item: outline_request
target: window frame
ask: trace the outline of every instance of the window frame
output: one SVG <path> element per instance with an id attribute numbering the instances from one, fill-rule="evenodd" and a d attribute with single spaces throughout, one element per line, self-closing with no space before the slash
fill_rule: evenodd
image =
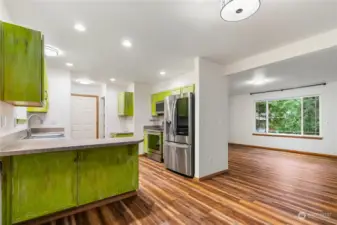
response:
<path id="1" fill-rule="evenodd" d="M 254 120 L 253 135 L 258 136 L 264 136 L 285 137 L 299 138 L 314 139 L 323 139 L 322 118 L 322 99 L 320 94 L 313 94 L 311 95 L 307 95 L 292 97 L 286 97 L 278 98 L 280 97 L 261 99 L 255 99 L 254 102 L 254 116 Z M 269 133 L 269 103 L 270 101 L 281 100 L 291 100 L 293 99 L 300 99 L 301 101 L 301 134 L 283 134 Z M 319 135 L 305 135 L 304 132 L 304 118 L 303 114 L 304 112 L 303 99 L 308 97 L 318 97 L 319 99 L 319 128 L 320 130 Z M 257 132 L 256 129 L 256 103 L 258 103 L 259 102 L 266 102 L 266 132 Z"/>

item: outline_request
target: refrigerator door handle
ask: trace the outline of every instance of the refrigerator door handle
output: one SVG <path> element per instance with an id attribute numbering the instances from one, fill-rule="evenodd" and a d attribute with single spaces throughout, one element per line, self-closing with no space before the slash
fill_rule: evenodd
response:
<path id="1" fill-rule="evenodd" d="M 191 145 L 186 144 L 182 144 L 174 142 L 165 142 L 166 145 L 178 148 L 185 148 L 189 146 Z"/>
<path id="2" fill-rule="evenodd" d="M 177 99 L 175 99 L 174 102 L 172 112 L 172 116 L 173 118 L 172 117 L 173 124 L 172 122 L 173 130 L 172 128 L 173 134 L 175 137 L 176 135 L 176 109 Z"/>

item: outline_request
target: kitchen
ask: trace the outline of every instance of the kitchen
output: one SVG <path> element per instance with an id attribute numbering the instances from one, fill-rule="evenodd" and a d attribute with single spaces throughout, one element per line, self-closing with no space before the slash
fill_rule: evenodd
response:
<path id="1" fill-rule="evenodd" d="M 12 93 L 10 80 L 5 77 L 3 101 L 14 105 L 14 118 L 11 122 L 6 116 L 1 116 L 1 124 L 2 128 L 1 145 L 2 170 L 3 176 L 2 183 L 3 197 L 2 203 L 3 207 L 2 218 L 3 224 L 16 223 L 37 218 L 49 214 L 75 207 L 80 207 L 98 201 L 103 201 L 105 205 L 108 197 L 110 202 L 116 197 L 120 199 L 133 196 L 138 186 L 135 167 L 138 163 L 135 158 L 135 154 L 146 152 L 150 157 L 156 154 L 152 152 L 160 142 L 158 158 L 152 158 L 163 163 L 163 145 L 175 131 L 169 131 L 171 122 L 177 123 L 177 132 L 185 133 L 185 126 L 182 131 L 178 131 L 180 118 L 189 118 L 190 130 L 193 126 L 192 105 L 194 85 L 176 87 L 171 91 L 160 92 L 144 96 L 144 101 L 149 103 L 147 109 L 148 113 L 144 131 L 141 135 L 149 145 L 141 145 L 138 150 L 138 143 L 144 140 L 134 134 L 135 124 L 140 121 L 135 115 L 141 107 L 136 107 L 139 100 L 138 84 L 133 84 L 126 88 L 116 85 L 95 84 L 71 79 L 67 71 L 50 69 L 47 61 L 49 56 L 46 49 L 39 49 L 40 53 L 34 58 L 37 68 L 41 68 L 32 84 L 36 85 L 33 96 L 27 96 L 24 92 Z M 115 178 L 117 183 L 101 184 L 102 190 L 97 192 L 88 190 L 82 192 L 80 187 L 90 181 L 83 178 L 83 183 L 77 183 L 78 192 L 78 199 L 75 203 L 73 194 L 62 197 L 60 202 L 56 202 L 52 205 L 42 199 L 51 199 L 50 194 L 55 195 L 63 194 L 73 188 L 73 183 L 77 176 L 73 166 L 69 166 L 74 162 L 79 166 L 86 161 L 106 159 L 106 164 L 102 162 L 98 167 L 88 168 L 83 166 L 83 170 L 90 170 L 94 177 L 99 176 L 100 182 L 104 182 L 113 170 L 116 156 L 124 158 L 125 168 L 119 164 L 118 170 L 123 171 L 124 179 L 129 176 L 128 182 Z M 164 108 L 173 107 L 178 111 L 177 122 L 172 118 L 165 118 L 167 126 L 164 137 L 162 130 L 154 136 L 158 139 L 153 139 L 154 130 L 158 131 L 153 126 L 149 129 L 148 125 L 163 120 L 161 115 L 164 106 L 159 107 L 167 97 L 169 102 Z M 185 167 L 188 162 L 189 171 L 184 171 L 179 168 L 172 167 L 168 160 L 167 167 L 188 176 L 193 177 L 193 158 L 191 129 L 189 141 L 189 158 L 184 159 L 181 168 Z M 3 22 L 1 22 L 3 35 L 10 35 L 9 29 L 16 29 L 28 32 L 35 32 L 40 36 L 39 31 L 31 31 L 26 28 Z M 119 131 L 108 129 L 116 129 L 116 124 L 112 128 L 107 126 L 112 115 L 118 118 L 120 125 Z M 42 183 L 46 182 L 45 178 L 51 179 L 45 193 L 40 191 L 40 198 L 36 198 L 34 191 L 42 188 Z M 12 76 L 17 85 L 22 87 L 16 91 L 25 90 L 28 86 L 26 81 Z M 30 171 L 36 177 L 30 181 L 31 174 L 25 171 L 34 161 L 38 163 L 35 170 Z M 166 156 L 173 159 L 175 154 L 174 138 L 171 156 Z M 8 126 L 14 127 L 14 132 L 5 132 Z M 64 179 L 57 177 L 58 173 L 68 174 Z M 18 188 L 18 193 L 9 194 L 14 187 Z M 82 105 L 82 101 L 90 98 L 94 99 Z M 24 200 L 19 196 L 26 189 Z M 126 149 L 129 153 L 129 158 L 123 155 Z M 56 184 L 71 182 L 63 187 Z M 18 173 L 18 177 L 11 177 L 13 173 Z M 32 203 L 34 197 L 38 206 Z M 118 87 L 121 92 L 114 92 Z M 126 169 L 131 166 L 132 172 Z M 44 42 L 43 39 L 34 42 Z M 86 179 L 91 179 L 88 173 Z M 13 179 L 13 184 L 7 181 Z M 116 111 L 110 113 L 111 108 Z M 95 142 L 94 138 L 101 138 Z M 150 121 L 151 116 L 155 121 Z M 103 172 L 99 167 L 104 167 Z M 182 96 L 180 100 L 176 96 Z M 91 126 L 92 122 L 97 125 Z M 70 120 L 70 124 L 65 123 Z M 38 88 L 41 84 L 42 89 Z M 3 75 L 6 76 L 6 70 Z M 144 90 L 143 86 L 140 91 Z"/>
<path id="2" fill-rule="evenodd" d="M 336 177 L 333 159 L 322 159 L 317 156 L 299 156 L 295 154 L 316 154 L 335 155 L 333 132 L 326 132 L 337 124 L 331 117 L 335 111 L 334 95 L 335 63 L 330 61 L 335 58 L 336 33 L 334 19 L 336 14 L 332 2 L 323 4 L 315 0 L 307 4 L 303 12 L 303 3 L 250 0 L 258 12 L 249 18 L 247 4 L 228 12 L 237 22 L 232 23 L 223 15 L 219 16 L 219 3 L 210 1 L 161 1 L 157 3 L 129 1 L 122 2 L 0 0 L 0 152 L 1 172 L 0 225 L 23 224 L 178 224 L 263 224 L 302 224 L 297 215 L 307 215 L 308 224 L 336 223 L 335 217 L 311 217 L 315 211 L 336 211 L 336 203 L 327 199 L 326 192 L 334 198 L 333 190 Z M 288 104 L 289 98 L 293 99 L 297 116 L 307 114 L 309 128 L 297 124 L 295 135 L 283 135 L 277 128 L 268 129 L 268 105 Z M 279 209 L 272 203 L 286 201 L 288 205 Z M 277 11 L 283 17 L 281 21 L 270 16 Z M 302 93 L 296 89 L 303 86 L 311 86 Z M 225 0 L 221 6 L 221 10 L 231 4 Z M 311 54 L 313 42 L 318 53 Z M 314 128 L 314 135 L 303 135 Z M 317 193 L 313 193 L 308 189 L 312 184 Z M 280 29 L 290 26 L 288 33 Z M 325 110 L 328 104 L 333 110 Z M 318 196 L 323 199 L 312 201 Z"/>

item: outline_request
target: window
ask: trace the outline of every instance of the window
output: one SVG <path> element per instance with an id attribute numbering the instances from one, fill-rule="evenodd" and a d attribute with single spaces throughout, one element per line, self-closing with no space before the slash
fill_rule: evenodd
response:
<path id="1" fill-rule="evenodd" d="M 259 101 L 255 103 L 255 131 L 259 133 L 281 134 L 298 135 L 303 135 L 320 136 L 320 100 L 319 96 L 314 96 L 312 97 L 304 97 L 288 99 L 284 99 L 263 101 Z"/>

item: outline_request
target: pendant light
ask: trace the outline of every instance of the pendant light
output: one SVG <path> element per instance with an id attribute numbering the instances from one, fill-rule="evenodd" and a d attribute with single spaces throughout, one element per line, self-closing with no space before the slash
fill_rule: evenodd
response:
<path id="1" fill-rule="evenodd" d="M 260 0 L 221 0 L 221 12 L 220 14 L 222 19 L 226 21 L 233 22 L 240 21 L 248 18 L 258 11 L 258 10 L 260 6 L 261 5 Z"/>

